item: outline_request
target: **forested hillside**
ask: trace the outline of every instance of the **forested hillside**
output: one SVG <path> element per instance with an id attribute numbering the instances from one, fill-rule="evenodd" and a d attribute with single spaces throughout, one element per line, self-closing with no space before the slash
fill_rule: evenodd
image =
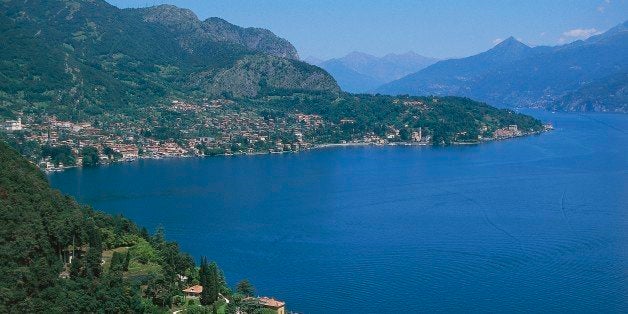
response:
<path id="1" fill-rule="evenodd" d="M 73 199 L 50 188 L 43 173 L 6 144 L 0 141 L 0 239 L 0 313 L 91 313 L 168 312 L 171 307 L 194 309 L 201 311 L 211 311 L 212 306 L 225 310 L 224 300 L 218 300 L 218 292 L 238 302 L 238 296 L 231 293 L 221 272 L 214 263 L 205 262 L 200 269 L 196 268 L 192 257 L 181 252 L 176 243 L 165 241 L 163 232 L 159 230 L 152 236 L 122 216 L 109 216 L 76 203 Z M 213 301 L 210 293 L 203 302 L 210 307 L 202 308 L 197 304 L 184 304 L 181 289 L 194 284 L 202 284 L 209 292 L 214 291 Z M 248 304 L 249 308 L 257 308 L 259 304 Z M 236 308 L 226 307 L 232 313 Z"/>
<path id="2" fill-rule="evenodd" d="M 184 95 L 221 96 L 256 96 L 261 82 L 274 87 L 288 89 L 337 91 L 338 87 L 332 77 L 321 69 L 296 60 L 296 51 L 290 43 L 265 30 L 240 28 L 222 20 L 212 19 L 202 22 L 189 11 L 166 5 L 148 9 L 119 9 L 101 0 L 87 1 L 54 0 L 48 1 L 0 1 L 0 39 L 4 45 L 0 57 L 0 100 L 10 103 L 38 103 L 42 106 L 55 105 L 49 109 L 54 112 L 55 106 L 72 106 L 79 110 L 117 109 L 121 107 L 146 106 L 159 99 Z M 225 76 L 229 78 L 229 84 L 224 83 Z"/>
<path id="3" fill-rule="evenodd" d="M 576 90 L 567 94 L 547 107 L 551 110 L 556 110 L 582 112 L 619 112 L 628 113 L 628 72 L 623 72 L 608 76 L 584 85 Z"/>

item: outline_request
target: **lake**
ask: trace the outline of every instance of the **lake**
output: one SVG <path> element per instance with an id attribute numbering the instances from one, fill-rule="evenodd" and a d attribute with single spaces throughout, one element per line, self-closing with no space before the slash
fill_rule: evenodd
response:
<path id="1" fill-rule="evenodd" d="M 590 312 L 611 313 L 628 311 L 628 115 L 600 114 L 557 114 L 533 111 L 529 112 L 555 125 L 555 131 L 541 135 L 471 146 L 436 147 L 354 147 L 313 150 L 296 154 L 157 160 L 145 160 L 90 169 L 74 169 L 50 175 L 52 185 L 99 209 L 111 213 L 121 213 L 151 230 L 163 225 L 167 237 L 180 243 L 182 249 L 199 258 L 204 255 L 218 262 L 231 285 L 246 277 L 256 286 L 259 295 L 273 296 L 286 301 L 289 310 L 308 313 L 457 312 Z"/>

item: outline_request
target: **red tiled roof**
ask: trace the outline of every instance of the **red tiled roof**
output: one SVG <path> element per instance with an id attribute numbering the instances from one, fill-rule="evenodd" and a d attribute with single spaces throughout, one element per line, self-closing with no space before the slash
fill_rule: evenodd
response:
<path id="1" fill-rule="evenodd" d="M 279 308 L 285 306 L 285 302 L 277 300 L 276 300 L 273 298 L 264 297 L 260 297 L 259 300 L 260 304 L 261 304 L 264 306 L 275 308 Z"/>
<path id="2" fill-rule="evenodd" d="M 200 285 L 196 285 L 187 288 L 183 290 L 183 292 L 188 293 L 199 294 L 203 291 L 203 287 Z"/>

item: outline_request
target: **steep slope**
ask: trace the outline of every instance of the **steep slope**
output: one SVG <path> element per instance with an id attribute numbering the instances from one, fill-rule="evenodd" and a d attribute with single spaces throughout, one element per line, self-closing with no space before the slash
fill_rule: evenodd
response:
<path id="1" fill-rule="evenodd" d="M 190 255 L 180 252 L 177 243 L 166 241 L 162 232 L 157 231 L 152 238 L 145 229 L 139 229 L 134 223 L 119 215 L 114 217 L 91 209 L 75 202 L 72 198 L 52 189 L 43 173 L 4 142 L 0 142 L 0 238 L 0 313 L 66 313 L 70 312 L 87 313 L 147 313 L 166 312 L 174 296 L 181 293 L 181 285 L 188 285 L 175 276 L 196 271 L 194 261 Z M 139 285 L 149 286 L 140 290 Z"/>
<path id="2" fill-rule="evenodd" d="M 367 92 L 383 84 L 400 78 L 406 75 L 417 71 L 437 61 L 436 59 L 425 57 L 412 52 L 401 54 L 389 54 L 380 58 L 360 52 L 353 52 L 343 57 L 329 60 L 319 64 L 321 67 L 329 72 L 336 79 L 343 90 L 351 92 Z"/>
<path id="3" fill-rule="evenodd" d="M 229 94 L 237 96 L 255 97 L 261 89 L 260 83 L 283 89 L 323 90 L 335 92 L 339 89 L 332 77 L 323 70 L 293 59 L 297 57 L 294 48 L 285 40 L 278 38 L 268 31 L 256 29 L 244 29 L 213 18 L 201 23 L 192 12 L 168 6 L 136 10 L 121 10 L 101 0 L 87 1 L 68 1 L 56 0 L 37 2 L 11 0 L 0 3 L 0 37 L 5 44 L 0 58 L 0 91 L 0 98 L 12 102 L 40 102 L 66 106 L 97 107 L 108 110 L 130 106 L 143 106 L 172 95 L 190 95 L 205 96 Z M 236 70 L 245 62 L 252 75 L 242 82 L 234 81 L 226 89 L 220 78 L 230 71 Z M 244 61 L 252 58 L 258 61 L 252 64 Z"/>
<path id="4" fill-rule="evenodd" d="M 627 23 L 623 23 L 603 34 L 562 46 L 530 48 L 512 38 L 505 41 L 486 52 L 468 58 L 441 61 L 418 72 L 380 87 L 377 91 L 381 93 L 423 95 L 427 94 L 467 96 L 498 105 L 509 106 L 547 106 L 586 85 L 616 73 L 625 72 L 628 68 L 628 38 Z M 604 106 L 598 106 L 596 110 L 605 111 Z"/>
<path id="5" fill-rule="evenodd" d="M 159 24 L 165 26 L 177 35 L 180 45 L 185 49 L 192 49 L 200 43 L 211 41 L 216 42 L 224 42 L 243 46 L 250 50 L 257 51 L 267 54 L 290 59 L 299 60 L 298 53 L 292 44 L 286 40 L 278 37 L 268 30 L 257 28 L 244 28 L 231 24 L 220 18 L 214 17 L 201 21 L 198 18 L 191 10 L 183 9 L 170 5 L 159 5 L 159 6 L 130 10 L 135 13 L 139 14 L 144 21 Z"/>
<path id="6" fill-rule="evenodd" d="M 550 105 L 548 109 L 553 110 L 583 112 L 628 112 L 628 73 L 624 72 L 609 76 L 585 85 L 575 91 L 569 93 Z"/>
<path id="7" fill-rule="evenodd" d="M 446 60 L 438 62 L 414 74 L 409 75 L 397 81 L 392 82 L 377 89 L 377 91 L 392 94 L 411 94 L 416 95 L 423 94 L 473 96 L 471 89 L 478 80 L 500 67 L 525 57 L 531 53 L 531 48 L 510 37 L 486 52 L 467 58 Z"/>
<path id="8" fill-rule="evenodd" d="M 96 239 L 100 239 L 98 230 L 113 229 L 114 225 L 111 218 L 83 208 L 71 199 L 50 188 L 46 179 L 42 172 L 0 140 L 0 222 L 2 226 L 0 232 L 0 313 L 17 312 L 42 313 L 47 312 L 86 311 L 91 312 L 99 308 L 105 311 L 141 311 L 138 301 L 139 297 L 128 282 L 123 283 L 120 277 L 117 282 L 109 282 L 115 278 L 104 278 L 94 272 L 102 270 L 100 266 L 101 257 L 95 254 Z M 63 268 L 63 257 L 67 258 L 67 247 L 73 243 L 85 247 L 89 246 L 87 256 L 81 258 L 83 270 L 78 267 L 76 277 L 71 280 L 60 279 L 59 274 Z M 126 224 L 129 228 L 136 230 L 134 225 Z M 129 223 L 125 219 L 118 222 Z M 103 302 L 105 296 L 109 301 Z M 96 260 L 96 265 L 90 262 Z"/>

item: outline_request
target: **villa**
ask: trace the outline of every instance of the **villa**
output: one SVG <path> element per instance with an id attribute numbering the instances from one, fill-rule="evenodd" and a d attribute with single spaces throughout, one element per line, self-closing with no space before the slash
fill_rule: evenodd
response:
<path id="1" fill-rule="evenodd" d="M 182 290 L 186 298 L 199 298 L 203 289 L 204 288 L 200 285 L 195 285 Z"/>
<path id="2" fill-rule="evenodd" d="M 276 311 L 277 314 L 285 314 L 285 302 L 277 300 L 273 298 L 263 297 L 259 297 L 258 300 L 261 305 L 268 309 Z"/>

